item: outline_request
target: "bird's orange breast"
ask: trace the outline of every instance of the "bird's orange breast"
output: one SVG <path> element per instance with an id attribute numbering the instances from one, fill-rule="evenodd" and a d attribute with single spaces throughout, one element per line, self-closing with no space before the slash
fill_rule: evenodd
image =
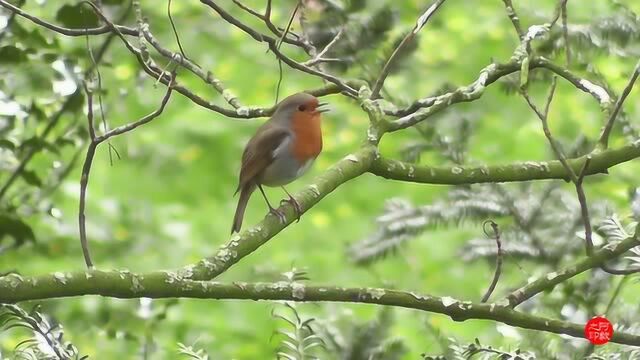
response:
<path id="1" fill-rule="evenodd" d="M 311 116 L 304 114 L 300 115 L 298 114 L 294 115 L 292 122 L 292 129 L 295 135 L 294 140 L 291 145 L 291 150 L 294 156 L 299 162 L 303 163 L 310 159 L 317 157 L 320 153 L 322 149 L 321 117 L 319 113 Z"/>

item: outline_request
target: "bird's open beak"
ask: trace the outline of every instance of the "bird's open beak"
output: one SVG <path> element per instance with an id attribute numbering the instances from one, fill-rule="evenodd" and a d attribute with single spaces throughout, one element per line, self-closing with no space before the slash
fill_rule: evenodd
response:
<path id="1" fill-rule="evenodd" d="M 330 109 L 328 108 L 320 108 L 327 105 L 327 103 L 319 103 L 317 107 L 316 108 L 316 112 L 318 113 L 322 113 L 330 111 Z"/>

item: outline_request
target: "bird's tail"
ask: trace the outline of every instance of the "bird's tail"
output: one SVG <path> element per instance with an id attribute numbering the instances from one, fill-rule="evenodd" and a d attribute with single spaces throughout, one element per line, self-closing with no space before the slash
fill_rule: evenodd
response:
<path id="1" fill-rule="evenodd" d="M 239 232 L 241 228 L 245 211 L 246 208 L 251 195 L 255 191 L 256 185 L 254 184 L 247 184 L 240 189 L 240 194 L 239 198 L 238 203 L 234 217 L 231 231 L 232 235 L 235 232 Z"/>

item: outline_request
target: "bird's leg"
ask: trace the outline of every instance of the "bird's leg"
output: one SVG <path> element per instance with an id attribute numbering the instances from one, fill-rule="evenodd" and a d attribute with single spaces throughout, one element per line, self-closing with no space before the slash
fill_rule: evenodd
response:
<path id="1" fill-rule="evenodd" d="M 281 205 L 283 203 L 287 203 L 291 204 L 294 208 L 297 217 L 296 222 L 299 222 L 301 217 L 302 211 L 301 207 L 297 200 L 282 186 L 283 191 L 289 196 L 289 199 L 284 199 L 281 201 Z"/>
<path id="2" fill-rule="evenodd" d="M 261 185 L 257 185 L 264 198 L 269 208 L 269 213 L 277 217 L 280 222 L 284 224 L 286 222 L 286 218 L 284 213 L 272 207 Z"/>

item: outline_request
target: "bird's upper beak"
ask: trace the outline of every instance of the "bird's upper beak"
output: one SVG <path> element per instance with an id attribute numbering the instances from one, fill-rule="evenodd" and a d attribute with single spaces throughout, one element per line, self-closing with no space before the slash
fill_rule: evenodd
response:
<path id="1" fill-rule="evenodd" d="M 318 113 L 322 113 L 330 111 L 330 109 L 328 108 L 322 108 L 322 107 L 327 105 L 327 103 L 322 102 L 324 103 L 319 103 L 317 107 L 316 108 L 316 112 Z"/>

